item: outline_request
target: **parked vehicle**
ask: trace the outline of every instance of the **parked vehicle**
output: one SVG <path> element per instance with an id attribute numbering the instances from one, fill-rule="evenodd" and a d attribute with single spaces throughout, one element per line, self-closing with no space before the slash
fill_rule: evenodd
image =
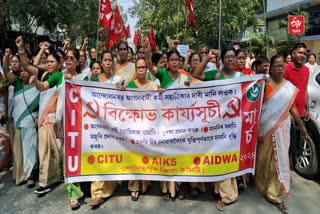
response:
<path id="1" fill-rule="evenodd" d="M 306 127 L 308 131 L 309 137 L 297 145 L 296 150 L 293 154 L 294 167 L 297 173 L 303 177 L 308 179 L 312 179 L 319 176 L 320 168 L 320 65 L 314 73 L 310 75 L 308 87 L 309 100 L 309 104 L 310 120 L 306 122 Z"/>

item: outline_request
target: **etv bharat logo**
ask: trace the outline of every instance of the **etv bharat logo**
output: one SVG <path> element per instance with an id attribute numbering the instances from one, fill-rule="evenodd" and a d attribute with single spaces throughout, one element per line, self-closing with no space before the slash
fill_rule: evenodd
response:
<path id="1" fill-rule="evenodd" d="M 259 98 L 261 90 L 261 86 L 258 84 L 256 83 L 248 89 L 246 93 L 247 100 L 251 101 L 249 102 L 254 102 Z"/>

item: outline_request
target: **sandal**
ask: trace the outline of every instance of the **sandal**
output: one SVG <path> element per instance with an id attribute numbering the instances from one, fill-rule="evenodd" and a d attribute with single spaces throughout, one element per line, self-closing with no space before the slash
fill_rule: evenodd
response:
<path id="1" fill-rule="evenodd" d="M 80 202 L 76 199 L 71 199 L 70 202 L 70 208 L 73 210 L 78 209 L 80 206 Z"/>
<path id="2" fill-rule="evenodd" d="M 28 188 L 32 188 L 36 185 L 35 184 L 34 180 L 30 179 L 28 180 L 27 181 L 27 186 Z"/>
<path id="3" fill-rule="evenodd" d="M 139 197 L 139 191 L 132 191 L 131 194 L 131 200 L 134 201 L 138 201 Z"/>
<path id="4" fill-rule="evenodd" d="M 277 203 L 275 204 L 280 211 L 285 214 L 288 213 L 287 207 L 282 203 Z"/>
<path id="5" fill-rule="evenodd" d="M 165 201 L 169 201 L 171 198 L 170 194 L 168 193 L 163 193 L 163 200 Z"/>
<path id="6" fill-rule="evenodd" d="M 185 198 L 185 194 L 183 190 L 179 190 L 181 191 L 178 191 L 177 198 L 180 200 L 184 200 Z"/>
<path id="7" fill-rule="evenodd" d="M 105 200 L 99 197 L 97 197 L 91 201 L 90 206 L 93 208 L 100 206 L 101 204 L 105 202 Z"/>
<path id="8" fill-rule="evenodd" d="M 217 200 L 216 204 L 216 208 L 221 211 L 224 211 L 225 209 L 225 203 L 221 201 L 223 200 L 220 199 L 218 200 Z"/>

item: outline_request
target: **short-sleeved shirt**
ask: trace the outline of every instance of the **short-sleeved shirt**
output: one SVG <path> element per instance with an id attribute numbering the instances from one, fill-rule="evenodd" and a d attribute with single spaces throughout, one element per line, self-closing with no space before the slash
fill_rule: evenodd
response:
<path id="1" fill-rule="evenodd" d="M 306 92 L 308 83 L 309 75 L 309 70 L 306 66 L 302 64 L 302 66 L 298 69 L 295 67 L 293 62 L 290 63 L 285 66 L 285 72 L 283 76 L 283 77 L 289 81 L 299 89 L 298 93 L 295 100 L 295 103 L 300 116 L 300 117 L 304 117 L 305 116 L 306 96 Z"/>
<path id="2" fill-rule="evenodd" d="M 208 71 L 204 73 L 205 77 L 204 81 L 207 81 L 214 80 L 218 72 L 218 70 L 211 70 L 209 71 Z M 246 76 L 243 73 L 239 72 L 234 72 L 234 73 L 226 78 L 226 76 L 225 78 L 222 72 L 217 79 L 218 80 L 230 79 L 233 78 L 241 76 Z"/>

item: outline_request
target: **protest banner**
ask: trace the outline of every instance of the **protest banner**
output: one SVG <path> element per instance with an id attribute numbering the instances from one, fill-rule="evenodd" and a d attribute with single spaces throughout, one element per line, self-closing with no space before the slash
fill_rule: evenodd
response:
<path id="1" fill-rule="evenodd" d="M 65 182 L 75 182 L 101 180 L 135 180 L 188 181 L 215 181 L 254 172 L 256 142 L 264 84 L 263 75 L 255 75 L 232 79 L 197 83 L 188 86 L 181 86 L 168 89 L 160 95 L 158 91 L 151 91 L 132 89 L 121 91 L 109 84 L 74 80 L 65 82 Z"/>

